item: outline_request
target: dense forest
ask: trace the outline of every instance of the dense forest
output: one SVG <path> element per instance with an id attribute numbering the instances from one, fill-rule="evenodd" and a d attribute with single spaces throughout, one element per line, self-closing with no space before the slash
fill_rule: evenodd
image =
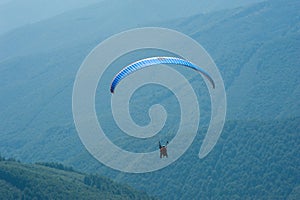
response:
<path id="1" fill-rule="evenodd" d="M 107 178 L 94 174 L 85 174 L 74 171 L 71 167 L 67 167 L 59 163 L 48 163 L 28 164 L 24 164 L 14 160 L 15 159 L 5 159 L 4 157 L 0 157 L 0 199 L 7 199 L 5 200 L 14 199 L 155 199 L 148 196 L 146 193 L 135 190 L 125 185 L 118 184 Z"/>
<path id="2" fill-rule="evenodd" d="M 191 147 L 179 160 L 168 167 L 159 171 L 143 174 L 129 174 L 116 172 L 98 164 L 93 158 L 86 153 L 80 154 L 78 158 L 85 158 L 85 162 L 78 162 L 75 168 L 95 173 L 89 174 L 79 173 L 72 167 L 67 167 L 57 162 L 41 162 L 34 164 L 23 164 L 11 159 L 5 159 L 1 156 L 0 171 L 1 186 L 3 185 L 1 194 L 8 198 L 25 195 L 32 197 L 38 195 L 45 197 L 52 195 L 59 198 L 68 197 L 84 197 L 127 198 L 131 199 L 150 198 L 144 193 L 137 192 L 126 186 L 117 184 L 102 175 L 113 177 L 119 182 L 126 183 L 139 190 L 144 191 L 161 199 L 292 199 L 300 199 L 300 171 L 299 150 L 300 117 L 283 120 L 269 121 L 254 120 L 246 121 L 227 121 L 224 131 L 217 145 L 207 158 L 200 160 L 197 155 L 204 135 L 199 134 Z M 168 153 L 173 153 L 171 148 Z M 86 167 L 87 161 L 90 166 Z M 48 191 L 44 193 L 40 191 Z"/>
<path id="3" fill-rule="evenodd" d="M 191 148 L 176 162 L 170 166 L 157 172 L 139 175 L 118 174 L 116 178 L 123 182 L 129 183 L 135 187 L 148 191 L 151 194 L 159 195 L 161 199 L 299 199 L 300 195 L 300 162 L 299 158 L 300 146 L 300 117 L 285 120 L 263 121 L 258 120 L 242 121 L 230 121 L 226 122 L 225 128 L 219 141 L 214 150 L 205 159 L 201 160 L 197 157 L 198 153 L 203 137 L 196 138 Z"/>

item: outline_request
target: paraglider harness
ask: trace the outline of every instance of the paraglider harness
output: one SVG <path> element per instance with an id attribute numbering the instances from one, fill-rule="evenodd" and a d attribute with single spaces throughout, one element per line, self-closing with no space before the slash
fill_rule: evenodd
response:
<path id="1" fill-rule="evenodd" d="M 168 142 L 167 140 L 166 145 L 161 145 L 160 140 L 159 142 L 160 156 L 160 158 L 164 157 L 168 158 L 167 150 L 167 146 Z"/>

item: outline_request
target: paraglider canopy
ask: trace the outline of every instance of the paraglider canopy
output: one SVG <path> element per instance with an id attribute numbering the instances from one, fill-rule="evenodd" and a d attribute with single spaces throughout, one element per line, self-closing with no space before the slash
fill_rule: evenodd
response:
<path id="1" fill-rule="evenodd" d="M 174 64 L 184 66 L 195 70 L 206 77 L 212 85 L 213 88 L 215 88 L 215 84 L 211 76 L 203 69 L 187 60 L 175 57 L 149 57 L 151 58 L 146 58 L 135 62 L 123 68 L 114 78 L 111 84 L 110 91 L 112 93 L 114 93 L 116 87 L 119 83 L 119 82 L 130 74 L 134 73 L 136 71 L 152 65 L 163 64 Z"/>

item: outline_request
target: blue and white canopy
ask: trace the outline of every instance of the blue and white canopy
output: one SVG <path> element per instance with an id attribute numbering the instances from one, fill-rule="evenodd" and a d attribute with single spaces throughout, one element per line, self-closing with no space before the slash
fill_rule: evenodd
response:
<path id="1" fill-rule="evenodd" d="M 213 80 L 209 74 L 203 69 L 196 65 L 186 60 L 180 58 L 172 57 L 149 57 L 151 58 L 146 58 L 135 62 L 123 68 L 114 78 L 111 84 L 110 90 L 112 94 L 113 93 L 114 93 L 116 87 L 122 79 L 123 79 L 134 72 L 141 69 L 148 67 L 152 65 L 163 64 L 173 64 L 185 66 L 195 70 L 203 75 L 209 80 L 213 87 L 214 88 L 215 88 L 215 84 Z"/>

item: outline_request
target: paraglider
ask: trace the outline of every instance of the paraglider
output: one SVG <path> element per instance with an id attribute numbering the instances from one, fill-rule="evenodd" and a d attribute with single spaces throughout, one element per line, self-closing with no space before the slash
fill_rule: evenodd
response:
<path id="1" fill-rule="evenodd" d="M 151 58 L 146 58 L 132 63 L 125 67 L 119 72 L 116 74 L 111 83 L 110 87 L 110 91 L 113 95 L 117 86 L 121 81 L 129 75 L 139 70 L 153 65 L 164 64 L 172 64 L 184 66 L 194 70 L 199 73 L 203 75 L 211 84 L 214 89 L 215 85 L 214 81 L 208 72 L 207 72 L 203 69 L 189 61 L 181 58 L 173 57 L 149 57 Z M 159 141 L 160 158 L 164 157 L 168 158 L 167 147 L 168 141 L 165 145 L 161 145 Z"/>
<path id="2" fill-rule="evenodd" d="M 187 60 L 181 58 L 173 57 L 149 57 L 151 58 L 146 58 L 135 62 L 123 68 L 114 78 L 111 84 L 110 91 L 112 93 L 114 93 L 116 87 L 119 83 L 119 82 L 130 74 L 134 73 L 136 71 L 152 65 L 163 64 L 172 64 L 181 65 L 192 69 L 195 70 L 206 77 L 212 85 L 213 88 L 215 88 L 215 84 L 211 76 L 203 69 Z"/>
<path id="3" fill-rule="evenodd" d="M 167 149 L 167 144 L 169 143 L 167 140 L 166 145 L 161 145 L 160 140 L 159 142 L 160 155 L 160 159 L 161 158 L 165 157 L 168 158 Z"/>

